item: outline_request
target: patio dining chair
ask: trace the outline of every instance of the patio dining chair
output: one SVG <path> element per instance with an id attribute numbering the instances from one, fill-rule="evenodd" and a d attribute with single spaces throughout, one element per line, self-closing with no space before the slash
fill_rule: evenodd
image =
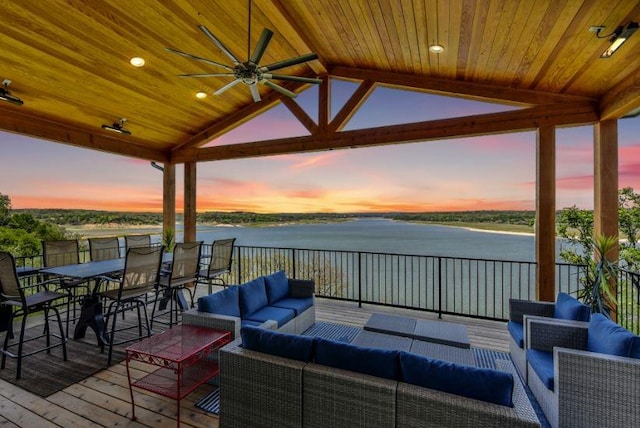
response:
<path id="1" fill-rule="evenodd" d="M 171 268 L 167 275 L 161 276 L 158 289 L 158 293 L 163 293 L 162 301 L 165 305 L 160 305 L 159 311 L 168 303 L 169 307 L 169 321 L 167 324 L 170 328 L 174 325 L 178 323 L 179 314 L 180 310 L 187 310 L 189 307 L 181 291 L 186 290 L 190 293 L 190 299 L 193 306 L 194 296 L 192 291 L 188 286 L 196 283 L 199 272 L 202 241 L 197 242 L 183 243 L 177 243 L 174 248 Z M 156 304 L 154 303 L 151 322 L 152 328 L 155 319 L 166 314 L 156 313 Z M 166 323 L 163 321 L 157 321 L 161 323 Z"/>
<path id="2" fill-rule="evenodd" d="M 236 238 L 229 238 L 227 239 L 214 240 L 211 247 L 211 256 L 208 264 L 206 268 L 200 270 L 198 278 L 199 278 L 198 282 L 206 282 L 208 285 L 208 294 L 212 294 L 212 286 L 215 280 L 225 287 L 227 285 L 222 277 L 222 275 L 230 273 L 233 259 L 233 251 Z M 194 286 L 192 297 L 195 296 L 196 286 Z"/>
<path id="3" fill-rule="evenodd" d="M 121 276 L 116 278 L 108 277 L 100 278 L 117 285 L 99 293 L 100 297 L 110 302 L 105 315 L 105 326 L 108 327 L 111 321 L 111 328 L 107 338 L 109 348 L 108 355 L 108 365 L 112 364 L 113 346 L 137 340 L 143 337 L 142 328 L 141 309 L 144 314 L 146 337 L 151 336 L 151 327 L 146 307 L 146 295 L 150 292 L 156 292 L 159 280 L 164 246 L 157 247 L 143 247 L 131 248 L 127 251 L 124 270 Z M 134 307 L 137 309 L 138 321 L 137 325 L 116 329 L 118 314 Z M 138 336 L 133 338 L 126 338 L 117 342 L 115 342 L 115 333 L 123 331 L 138 328 Z M 103 343 L 100 351 L 105 351 Z"/>
<path id="4" fill-rule="evenodd" d="M 127 251 L 131 248 L 147 247 L 151 246 L 151 239 L 150 235 L 146 234 L 144 235 L 125 235 L 124 240 L 125 238 L 125 251 Z"/>
<path id="5" fill-rule="evenodd" d="M 45 351 L 49 353 L 53 347 L 62 346 L 64 361 L 67 361 L 66 338 L 58 309 L 54 303 L 60 299 L 68 298 L 68 294 L 49 290 L 47 285 L 58 280 L 51 280 L 28 286 L 29 290 L 34 290 L 35 292 L 27 294 L 19 282 L 14 259 L 10 253 L 0 251 L 0 312 L 7 315 L 5 322 L 0 325 L 0 332 L 5 330 L 5 339 L 1 350 L 2 354 L 1 368 L 5 369 L 7 357 L 17 358 L 16 379 L 21 379 L 22 358 Z M 42 334 L 34 337 L 25 338 L 26 322 L 30 315 L 41 311 L 44 312 L 44 330 Z M 18 342 L 10 345 L 9 341 L 14 338 L 13 331 L 13 320 L 21 315 L 22 319 Z M 46 338 L 46 346 L 36 349 L 30 349 L 25 353 L 24 344 L 42 338 Z M 52 334 L 49 323 L 49 311 L 53 311 L 56 317 L 60 333 L 59 335 Z M 51 343 L 51 336 L 59 339 L 58 343 Z M 9 349 L 15 346 L 18 348 L 16 354 Z"/>
<path id="6" fill-rule="evenodd" d="M 120 258 L 120 245 L 118 237 L 97 237 L 97 238 L 88 238 L 90 257 L 92 261 L 97 261 L 110 260 Z"/>
<path id="7" fill-rule="evenodd" d="M 63 266 L 76 264 L 80 264 L 79 251 L 79 245 L 77 240 L 57 240 L 53 241 L 42 241 L 43 266 L 46 268 Z M 77 318 L 76 314 L 77 310 L 76 305 L 81 303 L 82 297 L 90 293 L 89 284 L 87 281 L 67 278 L 60 278 L 60 287 L 70 296 L 67 301 L 66 318 L 66 335 L 69 336 L 69 324 L 71 319 L 76 320 Z M 78 292 L 84 287 L 84 293 Z M 73 312 L 73 317 L 71 318 L 71 312 Z"/>

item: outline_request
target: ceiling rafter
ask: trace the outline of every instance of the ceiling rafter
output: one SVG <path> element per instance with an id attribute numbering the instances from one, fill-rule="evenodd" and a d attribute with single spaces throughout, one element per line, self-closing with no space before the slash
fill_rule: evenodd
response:
<path id="1" fill-rule="evenodd" d="M 329 132 L 341 131 L 348 122 L 364 103 L 375 88 L 376 84 L 373 80 L 364 80 L 360 85 L 329 124 L 328 129 Z"/>
<path id="2" fill-rule="evenodd" d="M 318 127 L 316 123 L 309 116 L 299 104 L 292 99 L 288 97 L 282 97 L 281 101 L 311 134 L 317 133 Z"/>
<path id="3" fill-rule="evenodd" d="M 396 144 L 492 134 L 497 133 L 527 131 L 543 126 L 559 126 L 592 123 L 598 120 L 595 103 L 582 103 L 566 103 L 533 107 L 519 110 L 406 124 L 305 136 L 186 150 L 174 154 L 174 162 L 224 160 L 292 153 L 298 153 L 347 148 L 352 148 L 390 144 Z"/>
<path id="4" fill-rule="evenodd" d="M 600 104 L 601 120 L 614 119 L 620 117 L 640 107 L 640 73 L 635 73 L 632 77 L 625 80 L 620 83 L 602 97 Z"/>
<path id="5" fill-rule="evenodd" d="M 354 68 L 341 66 L 334 66 L 329 71 L 332 76 L 363 80 L 370 79 L 378 83 L 390 86 L 411 89 L 416 89 L 451 96 L 484 101 L 497 101 L 528 105 L 537 105 L 578 102 L 594 102 L 595 98 L 514 88 L 490 84 L 434 78 L 413 74 Z"/>

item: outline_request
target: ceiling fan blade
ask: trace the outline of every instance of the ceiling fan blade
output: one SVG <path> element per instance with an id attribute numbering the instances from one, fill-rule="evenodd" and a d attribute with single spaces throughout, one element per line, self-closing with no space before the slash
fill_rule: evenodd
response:
<path id="1" fill-rule="evenodd" d="M 275 83 L 268 80 L 261 80 L 260 82 L 266 86 L 272 89 L 290 97 L 294 98 L 298 96 L 293 92 Z"/>
<path id="2" fill-rule="evenodd" d="M 260 67 L 259 70 L 261 72 L 273 71 L 306 62 L 317 59 L 318 57 L 317 53 L 310 53 L 301 56 L 278 62 L 265 66 Z"/>
<path id="3" fill-rule="evenodd" d="M 198 25 L 198 27 L 209 39 L 213 41 L 216 46 L 232 60 L 234 64 L 240 64 L 241 62 L 237 57 L 230 52 L 228 48 L 219 40 L 203 25 Z"/>
<path id="4" fill-rule="evenodd" d="M 193 59 L 204 62 L 224 68 L 228 70 L 233 71 L 233 68 L 227 65 L 219 63 L 218 62 L 207 59 L 200 57 L 187 53 L 168 47 L 164 49 L 170 52 L 187 58 Z"/>
<path id="5" fill-rule="evenodd" d="M 262 100 L 261 99 L 257 86 L 254 84 L 249 85 L 249 86 L 254 102 L 258 102 Z"/>
<path id="6" fill-rule="evenodd" d="M 199 78 L 216 77 L 231 76 L 235 76 L 235 73 L 206 73 L 202 74 L 182 74 L 177 76 L 180 77 L 194 77 Z"/>
<path id="7" fill-rule="evenodd" d="M 259 63 L 273 35 L 272 31 L 266 28 L 265 28 L 262 33 L 253 53 L 249 61 L 255 64 Z"/>
<path id="8" fill-rule="evenodd" d="M 263 73 L 261 78 L 289 81 L 299 82 L 303 83 L 320 84 L 322 83 L 322 79 L 297 76 L 272 74 L 268 73 Z"/>
<path id="9" fill-rule="evenodd" d="M 219 95 L 241 82 L 241 79 L 235 79 L 235 80 L 227 84 L 216 91 L 215 90 L 214 95 Z"/>

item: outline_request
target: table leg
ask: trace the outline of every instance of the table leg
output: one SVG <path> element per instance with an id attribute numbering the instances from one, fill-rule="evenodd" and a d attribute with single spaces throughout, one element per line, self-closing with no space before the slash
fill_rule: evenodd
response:
<path id="1" fill-rule="evenodd" d="M 131 420 L 136 420 L 135 411 L 135 407 L 133 393 L 133 388 L 130 373 L 129 363 L 129 359 L 127 356 L 126 361 L 126 365 L 127 375 L 130 392 L 131 401 L 132 407 L 132 413 Z"/>
<path id="2" fill-rule="evenodd" d="M 85 337 L 87 327 L 90 327 L 95 332 L 98 344 L 98 345 L 102 346 L 108 343 L 106 336 L 106 327 L 102 310 L 102 305 L 98 296 L 94 295 L 90 296 L 87 296 L 82 306 L 80 317 L 74 331 L 74 341 Z"/>

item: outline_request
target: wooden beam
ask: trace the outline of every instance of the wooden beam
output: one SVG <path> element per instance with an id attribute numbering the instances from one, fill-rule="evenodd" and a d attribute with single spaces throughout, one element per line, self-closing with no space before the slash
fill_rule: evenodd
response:
<path id="1" fill-rule="evenodd" d="M 494 101 L 530 105 L 539 105 L 563 103 L 590 102 L 595 102 L 595 99 L 587 97 L 511 88 L 505 86 L 434 78 L 413 74 L 381 71 L 340 66 L 335 66 L 329 69 L 330 75 L 363 80 L 370 79 L 381 84 L 397 87 L 421 90 L 433 93 L 484 101 Z"/>
<path id="2" fill-rule="evenodd" d="M 174 234 L 174 243 L 175 241 L 175 225 L 176 219 L 175 194 L 176 196 L 175 187 L 175 164 L 169 163 L 165 163 L 163 166 L 163 236 L 167 229 L 170 227 Z"/>
<path id="3" fill-rule="evenodd" d="M 320 86 L 319 89 L 318 101 L 319 105 L 318 114 L 318 124 L 320 133 L 326 133 L 328 128 L 329 120 L 331 116 L 330 108 L 332 103 L 330 102 L 331 96 L 331 84 L 329 76 L 326 75 L 321 77 L 323 81 Z"/>
<path id="4" fill-rule="evenodd" d="M 243 124 L 272 107 L 286 96 L 278 92 L 273 91 L 262 98 L 261 102 L 253 102 L 245 107 L 230 115 L 223 118 L 217 122 L 195 134 L 186 141 L 174 147 L 171 151 L 175 152 L 187 149 L 198 147 L 218 137 Z M 308 86 L 308 84 L 294 83 L 283 85 L 287 89 L 295 92 L 299 91 Z"/>
<path id="5" fill-rule="evenodd" d="M 601 116 L 601 120 L 617 119 L 634 110 L 640 108 L 640 69 L 630 77 L 622 81 L 602 97 L 600 105 Z"/>
<path id="6" fill-rule="evenodd" d="M 308 115 L 300 105 L 292 99 L 288 97 L 282 97 L 281 100 L 282 102 L 311 134 L 315 134 L 319 128 L 314 121 Z"/>
<path id="7" fill-rule="evenodd" d="M 194 242 L 196 239 L 196 207 L 197 171 L 195 162 L 186 162 L 184 166 L 184 242 Z"/>
<path id="8" fill-rule="evenodd" d="M 564 104 L 536 107 L 513 111 L 389 126 L 298 137 L 186 150 L 174 154 L 173 158 L 175 162 L 224 160 L 292 153 L 296 153 L 345 148 L 352 148 L 381 145 L 445 139 L 449 138 L 475 136 L 497 133 L 514 132 L 530 130 L 545 126 L 556 126 L 594 123 L 598 117 L 593 103 L 580 103 L 578 104 Z"/>
<path id="9" fill-rule="evenodd" d="M 538 129 L 536 151 L 536 210 L 535 233 L 536 279 L 536 299 L 543 301 L 555 301 L 555 247 L 556 243 L 555 234 L 555 208 L 556 202 L 555 181 L 556 177 L 555 134 L 555 126 L 546 126 Z"/>
<path id="10" fill-rule="evenodd" d="M 163 162 L 169 161 L 167 154 L 159 150 L 155 150 L 144 146 L 148 141 L 137 139 L 133 136 L 129 136 L 110 133 L 99 128 L 90 129 L 67 122 L 63 122 L 32 115 L 27 112 L 19 111 L 20 107 L 15 108 L 0 106 L 0 129 L 5 131 L 66 144 L 110 153 Z"/>
<path id="11" fill-rule="evenodd" d="M 371 80 L 364 80 L 359 86 L 328 126 L 328 131 L 330 132 L 341 131 L 348 122 L 364 103 L 375 88 L 375 83 Z"/>

